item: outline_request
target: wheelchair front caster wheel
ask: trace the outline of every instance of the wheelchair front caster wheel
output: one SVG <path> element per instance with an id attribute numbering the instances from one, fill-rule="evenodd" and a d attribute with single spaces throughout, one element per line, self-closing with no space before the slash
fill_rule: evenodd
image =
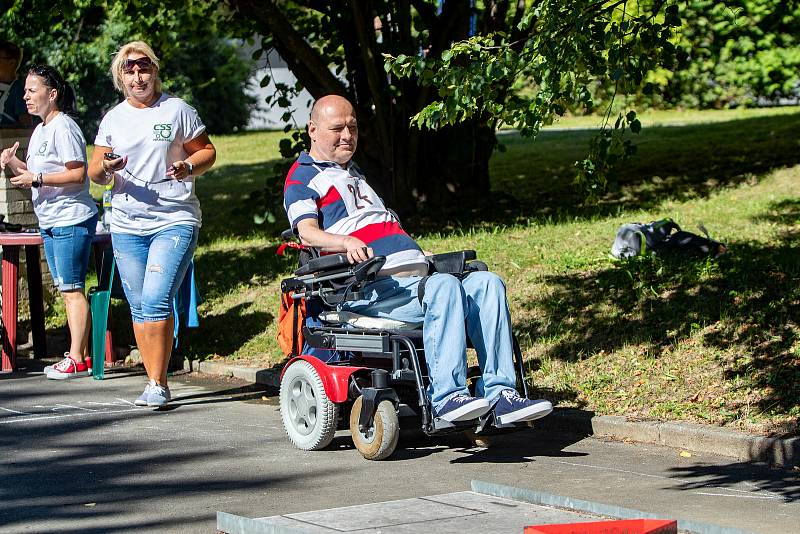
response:
<path id="1" fill-rule="evenodd" d="M 482 434 L 476 434 L 473 430 L 469 430 L 464 432 L 465 437 L 466 437 L 473 447 L 482 448 L 486 449 L 491 447 L 495 444 L 495 440 L 493 436 Z"/>
<path id="2" fill-rule="evenodd" d="M 333 439 L 336 430 L 338 414 L 338 405 L 330 401 L 326 393 L 320 376 L 311 364 L 301 359 L 291 364 L 282 377 L 279 394 L 281 418 L 288 437 L 296 447 L 302 450 L 319 450 L 330 444 Z"/>
<path id="3" fill-rule="evenodd" d="M 359 428 L 359 417 L 361 412 L 363 397 L 359 396 L 355 401 L 352 407 L 350 417 L 350 429 L 355 446 L 364 458 L 371 460 L 381 460 L 390 456 L 396 448 L 399 437 L 399 423 L 396 408 L 390 400 L 384 400 L 379 403 L 374 418 L 372 426 L 363 433 Z"/>

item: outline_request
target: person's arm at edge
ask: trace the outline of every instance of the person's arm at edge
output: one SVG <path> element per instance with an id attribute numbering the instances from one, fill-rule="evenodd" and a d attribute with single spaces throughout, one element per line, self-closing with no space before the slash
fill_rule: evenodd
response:
<path id="1" fill-rule="evenodd" d="M 85 180 L 85 163 L 81 161 L 72 161 L 65 164 L 66 170 L 54 173 L 42 173 L 41 185 L 50 186 L 61 186 L 71 184 L 82 184 Z M 22 172 L 18 172 L 16 176 L 10 179 L 13 185 L 18 186 L 31 187 L 33 183 L 36 179 L 36 175 L 30 172 L 26 169 Z"/>
<path id="2" fill-rule="evenodd" d="M 320 249 L 325 252 L 346 253 L 349 263 L 357 263 L 368 259 L 374 256 L 374 252 L 371 248 L 367 247 L 365 243 L 357 238 L 351 236 L 335 234 L 320 229 L 317 219 L 307 218 L 299 221 L 296 226 L 299 237 L 304 244 Z"/>
<path id="3" fill-rule="evenodd" d="M 0 159 L 0 164 L 5 168 L 7 167 L 13 175 L 18 175 L 28 170 L 25 162 L 19 159 L 16 155 L 19 145 L 18 141 L 13 146 L 3 150 L 3 155 Z M 1 161 L 5 157 L 9 157 L 5 164 Z"/>

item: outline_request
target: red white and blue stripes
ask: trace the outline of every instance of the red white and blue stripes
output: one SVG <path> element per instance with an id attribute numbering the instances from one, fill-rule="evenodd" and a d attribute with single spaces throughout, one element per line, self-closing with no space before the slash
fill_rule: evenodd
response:
<path id="1" fill-rule="evenodd" d="M 284 190 L 284 206 L 293 229 L 302 219 L 313 218 L 318 220 L 320 228 L 331 233 L 357 237 L 371 247 L 376 255 L 386 256 L 385 270 L 426 263 L 423 253 L 414 240 L 403 230 L 395 216 L 389 211 L 358 169 L 352 162 L 345 168 L 334 163 L 316 161 L 304 151 L 287 174 Z"/>

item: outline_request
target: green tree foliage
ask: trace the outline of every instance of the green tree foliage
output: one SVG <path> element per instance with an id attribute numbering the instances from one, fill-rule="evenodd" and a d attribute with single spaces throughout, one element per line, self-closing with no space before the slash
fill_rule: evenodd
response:
<path id="1" fill-rule="evenodd" d="M 643 83 L 645 74 L 658 66 L 672 67 L 675 59 L 674 30 L 682 24 L 677 6 L 671 1 L 598 0 L 590 1 L 536 0 L 415 0 L 287 1 L 228 0 L 235 18 L 253 33 L 264 35 L 263 50 L 277 48 L 301 83 L 315 98 L 331 92 L 346 95 L 354 102 L 362 131 L 358 160 L 381 194 L 404 213 L 420 206 L 442 210 L 473 204 L 495 210 L 501 198 L 489 196 L 488 160 L 497 144 L 494 132 L 497 125 L 510 124 L 531 136 L 576 102 L 592 108 L 591 84 L 603 80 L 622 92 L 633 91 Z M 641 126 L 634 113 L 627 113 L 610 122 L 592 145 L 590 157 L 579 163 L 579 180 L 589 193 L 605 186 L 609 168 L 636 150 L 624 133 L 638 132 Z M 286 141 L 287 156 L 298 149 L 298 140 Z M 523 86 L 534 88 L 526 94 L 520 91 Z"/>
<path id="2" fill-rule="evenodd" d="M 617 99 L 617 108 L 623 101 L 626 105 L 665 108 L 677 107 L 699 109 L 772 105 L 797 101 L 800 95 L 800 3 L 775 0 L 689 0 L 678 3 L 682 25 L 677 32 L 674 42 L 679 63 L 671 68 L 656 68 L 646 75 L 645 84 L 636 91 Z M 599 83 L 591 90 L 595 105 L 606 105 L 614 95 L 614 87 Z"/>
<path id="3" fill-rule="evenodd" d="M 29 64 L 46 63 L 58 68 L 75 89 L 78 102 L 78 120 L 89 139 L 105 112 L 122 98 L 113 88 L 109 68 L 113 55 L 120 46 L 132 40 L 144 40 L 152 46 L 161 60 L 161 77 L 166 90 L 183 98 L 196 107 L 211 133 L 233 132 L 246 124 L 255 101 L 244 92 L 250 73 L 250 64 L 238 56 L 236 47 L 222 30 L 224 16 L 214 4 L 200 0 L 164 0 L 160 2 L 141 0 L 104 1 L 100 0 L 76 0 L 54 4 L 44 0 L 14 0 L 0 17 L 0 34 L 24 47 L 25 55 L 22 71 Z"/>
<path id="4" fill-rule="evenodd" d="M 739 105 L 750 106 L 800 97 L 800 2 L 785 0 L 692 0 L 681 5 L 681 16 L 684 22 L 677 45 L 685 55 L 685 60 L 678 70 L 664 73 L 665 82 L 661 91 L 664 104 L 700 108 L 718 108 Z"/>
<path id="5" fill-rule="evenodd" d="M 593 109 L 592 89 L 598 84 L 609 87 L 613 95 L 635 92 L 644 85 L 647 74 L 656 68 L 673 68 L 677 61 L 674 32 L 681 24 L 678 5 L 667 1 L 600 0 L 592 2 L 565 2 L 561 0 L 542 0 L 530 2 L 517 2 L 513 14 L 514 22 L 454 43 L 440 54 L 387 56 L 387 70 L 401 77 L 412 78 L 436 88 L 437 98 L 413 116 L 414 123 L 419 127 L 437 128 L 479 116 L 518 128 L 523 135 L 535 136 L 540 129 L 571 108 Z M 635 146 L 625 136 L 626 132 L 640 133 L 641 125 L 633 111 L 618 116 L 610 128 L 610 113 L 597 137 L 592 140 L 588 157 L 577 163 L 577 182 L 591 196 L 606 188 L 611 168 L 635 152 Z M 489 2 L 486 7 L 498 7 L 502 2 Z"/>
<path id="6" fill-rule="evenodd" d="M 285 94 L 305 87 L 315 99 L 331 92 L 347 96 L 355 105 L 361 133 L 357 160 L 381 195 L 401 213 L 407 213 L 422 205 L 440 208 L 475 199 L 485 199 L 489 189 L 488 161 L 495 144 L 493 125 L 479 118 L 437 131 L 422 131 L 411 127 L 410 118 L 436 95 L 432 88 L 421 86 L 416 79 L 401 79 L 385 71 L 383 54 L 419 54 L 423 48 L 440 52 L 456 40 L 468 37 L 472 12 L 469 0 L 445 0 L 438 12 L 434 1 L 323 1 L 229 0 L 233 16 L 245 33 L 263 35 L 262 51 L 277 49 L 299 81 L 296 88 L 286 88 L 272 100 L 279 104 L 289 104 Z M 281 145 L 282 154 L 292 158 L 302 146 L 302 137 L 297 135 Z M 273 206 L 277 205 L 280 191 L 268 185 L 266 195 Z M 489 12 L 480 20 L 489 21 Z"/>

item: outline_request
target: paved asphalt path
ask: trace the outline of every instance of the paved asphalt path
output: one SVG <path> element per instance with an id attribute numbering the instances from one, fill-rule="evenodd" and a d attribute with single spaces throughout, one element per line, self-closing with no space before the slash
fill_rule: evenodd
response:
<path id="1" fill-rule="evenodd" d="M 46 381 L 34 361 L 22 360 L 28 368 L 0 378 L 0 532 L 210 532 L 215 532 L 217 510 L 253 518 L 469 490 L 472 479 L 537 490 L 681 518 L 767 533 L 800 532 L 800 471 L 756 466 L 721 457 L 706 455 L 681 456 L 680 451 L 656 446 L 603 441 L 574 435 L 554 435 L 533 429 L 509 435 L 490 449 L 473 448 L 462 436 L 433 440 L 412 432 L 403 435 L 397 452 L 389 461 L 369 462 L 360 457 L 346 433 L 339 433 L 329 450 L 311 453 L 296 450 L 284 436 L 275 391 L 258 391 L 239 382 L 206 376 L 185 375 L 174 378 L 171 386 L 174 402 L 166 411 L 135 407 L 131 403 L 145 385 L 142 373 L 109 374 L 103 382 L 85 378 L 61 382 Z"/>

